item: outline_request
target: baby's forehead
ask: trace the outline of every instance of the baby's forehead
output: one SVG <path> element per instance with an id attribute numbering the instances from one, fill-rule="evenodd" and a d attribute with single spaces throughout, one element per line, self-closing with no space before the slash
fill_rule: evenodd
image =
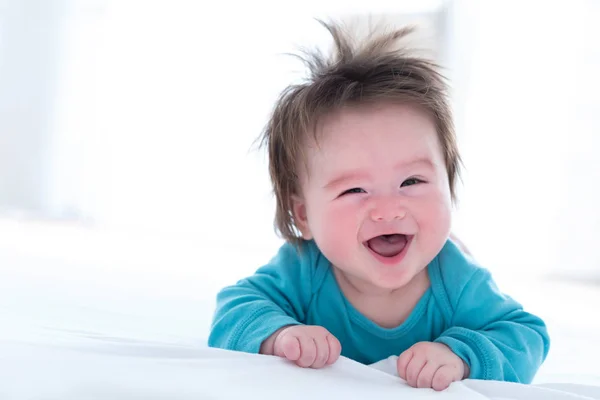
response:
<path id="1" fill-rule="evenodd" d="M 414 127 L 425 126 L 435 126 L 435 119 L 429 110 L 417 104 L 402 102 L 378 102 L 372 103 L 349 105 L 321 114 L 315 123 L 312 136 L 319 138 L 328 134 L 340 130 L 346 130 L 358 125 L 363 126 L 367 125 L 371 126 L 392 125 L 410 125 Z"/>
<path id="2" fill-rule="evenodd" d="M 421 159 L 430 156 L 437 159 L 442 156 L 434 121 L 426 111 L 411 104 L 385 104 L 377 104 L 345 107 L 323 115 L 319 120 L 312 125 L 312 129 L 306 130 L 297 148 L 299 154 L 297 166 L 300 174 L 317 174 L 319 168 L 329 161 L 350 163 L 374 146 L 386 153 L 390 150 L 395 150 L 398 158 L 406 158 L 418 155 Z"/>
<path id="3" fill-rule="evenodd" d="M 393 104 L 367 107 L 359 107 L 345 108 L 321 117 L 305 135 L 302 146 L 308 153 L 327 151 L 354 151 L 374 141 L 391 143 L 401 141 L 404 146 L 420 145 L 421 139 L 437 141 L 437 132 L 435 122 L 429 114 L 411 105 L 399 105 Z"/>

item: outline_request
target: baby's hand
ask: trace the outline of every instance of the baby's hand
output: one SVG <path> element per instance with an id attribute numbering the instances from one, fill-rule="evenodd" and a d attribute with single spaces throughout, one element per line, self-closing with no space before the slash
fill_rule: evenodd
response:
<path id="1" fill-rule="evenodd" d="M 421 388 L 432 388 L 437 391 L 445 390 L 452 382 L 461 380 L 469 376 L 469 369 L 465 362 L 444 344 L 431 342 L 419 342 L 401 354 L 397 362 L 398 373 L 401 378 L 407 381 L 410 386 Z"/>
<path id="2" fill-rule="evenodd" d="M 294 362 L 301 367 L 320 368 L 334 363 L 339 358 L 341 351 L 341 346 L 339 341 L 330 333 L 325 328 L 318 326 L 295 325 L 284 328 L 274 334 L 273 349 L 273 354 L 277 356 L 282 357 Z"/>

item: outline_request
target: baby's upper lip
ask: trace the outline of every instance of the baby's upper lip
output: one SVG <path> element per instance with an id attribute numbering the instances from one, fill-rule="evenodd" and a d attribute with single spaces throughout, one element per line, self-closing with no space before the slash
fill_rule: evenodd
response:
<path id="1" fill-rule="evenodd" d="M 367 239 L 363 241 L 366 243 L 375 238 L 380 236 L 393 235 L 401 235 L 406 236 L 409 238 L 414 235 L 408 233 L 404 233 L 396 231 L 383 231 L 385 232 L 380 232 L 374 235 L 367 237 Z"/>

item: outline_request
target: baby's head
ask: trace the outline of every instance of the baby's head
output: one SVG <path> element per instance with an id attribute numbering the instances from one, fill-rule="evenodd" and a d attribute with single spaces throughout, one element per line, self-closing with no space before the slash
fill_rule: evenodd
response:
<path id="1" fill-rule="evenodd" d="M 310 77 L 303 83 L 288 87 L 279 98 L 262 138 L 268 149 L 270 174 L 276 198 L 276 225 L 283 238 L 295 244 L 312 239 L 333 265 L 348 275 L 376 288 L 392 289 L 404 286 L 439 253 L 450 233 L 451 210 L 460 164 L 445 81 L 431 61 L 411 55 L 406 49 L 398 49 L 398 41 L 411 32 L 407 28 L 373 36 L 356 47 L 338 25 L 324 24 L 333 36 L 335 45 L 332 57 L 325 59 L 317 52 L 305 58 Z"/>

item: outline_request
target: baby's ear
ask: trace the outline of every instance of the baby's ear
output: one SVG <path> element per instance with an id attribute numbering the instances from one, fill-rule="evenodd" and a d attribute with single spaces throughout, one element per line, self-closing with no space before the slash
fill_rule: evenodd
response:
<path id="1" fill-rule="evenodd" d="M 306 208 L 306 202 L 302 197 L 295 195 L 292 196 L 294 222 L 296 227 L 300 232 L 303 239 L 308 240 L 312 240 L 312 234 L 311 234 L 308 222 Z"/>

